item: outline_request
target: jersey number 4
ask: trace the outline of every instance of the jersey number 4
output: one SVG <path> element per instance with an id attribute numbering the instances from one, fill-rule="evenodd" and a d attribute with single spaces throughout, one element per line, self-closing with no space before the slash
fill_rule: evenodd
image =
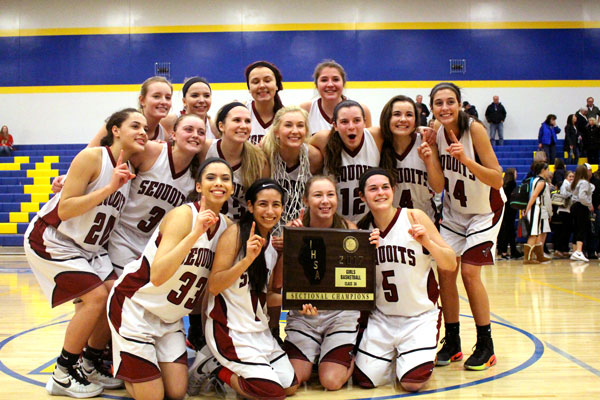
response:
<path id="1" fill-rule="evenodd" d="M 465 185 L 463 180 L 457 180 L 455 184 L 454 188 L 452 192 L 452 197 L 460 202 L 461 207 L 467 207 L 467 198 L 465 190 Z M 448 178 L 445 178 L 445 187 L 446 193 L 450 193 L 449 182 Z"/>

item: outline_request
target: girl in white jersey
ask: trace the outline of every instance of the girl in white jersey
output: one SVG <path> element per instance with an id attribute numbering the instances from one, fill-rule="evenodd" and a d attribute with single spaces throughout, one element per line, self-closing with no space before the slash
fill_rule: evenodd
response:
<path id="1" fill-rule="evenodd" d="M 435 260 L 439 270 L 451 271 L 456 269 L 455 253 L 443 240 L 429 217 L 420 210 L 393 207 L 394 189 L 391 176 L 387 171 L 377 168 L 366 172 L 360 179 L 359 190 L 370 211 L 357 225 L 364 230 L 378 228 L 380 232 L 376 255 L 376 308 L 371 314 L 357 353 L 354 375 L 354 382 L 365 388 L 371 388 L 396 382 L 392 375 L 394 361 L 397 380 L 406 391 L 419 391 L 425 384 L 433 371 L 439 323 L 439 309 L 437 304 L 438 290 L 431 259 Z"/>
<path id="2" fill-rule="evenodd" d="M 325 60 L 316 66 L 313 75 L 314 82 L 319 96 L 311 101 L 303 103 L 299 106 L 309 114 L 309 122 L 311 129 L 310 134 L 313 135 L 322 130 L 330 130 L 332 126 L 334 110 L 339 103 L 346 99 L 343 92 L 346 82 L 346 73 L 343 67 L 333 60 Z M 367 128 L 371 127 L 371 115 L 369 110 L 363 103 L 362 106 L 365 113 L 365 125 Z"/>
<path id="3" fill-rule="evenodd" d="M 389 100 L 382 110 L 380 120 L 380 128 L 385 142 L 381 154 L 380 166 L 388 171 L 396 183 L 395 188 L 394 206 L 402 208 L 416 208 L 425 212 L 435 224 L 437 211 L 434 201 L 434 193 L 442 193 L 444 186 L 444 179 L 439 160 L 429 145 L 416 130 L 419 125 L 419 116 L 415 102 L 410 98 L 402 95 L 398 95 Z"/>
<path id="4" fill-rule="evenodd" d="M 347 381 L 353 372 L 353 351 L 359 330 L 358 323 L 360 311 L 319 311 L 310 304 L 305 304 L 300 311 L 289 311 L 287 316 L 286 335 L 284 346 L 294 368 L 300 384 L 309 380 L 314 364 L 318 364 L 319 381 L 326 390 L 339 390 Z M 336 213 L 338 197 L 334 177 L 318 175 L 313 177 L 307 182 L 303 200 L 308 209 L 307 213 L 303 209 L 298 219 L 291 221 L 288 225 L 295 227 L 333 228 L 344 229 L 357 229 L 355 224 L 341 217 Z M 374 242 L 378 234 L 378 230 L 374 235 Z"/>
<path id="5" fill-rule="evenodd" d="M 208 81 L 204 78 L 195 76 L 187 79 L 184 83 L 182 89 L 183 110 L 178 114 L 170 114 L 160 122 L 168 132 L 174 132 L 174 125 L 178 117 L 182 115 L 194 114 L 198 116 L 205 122 L 206 130 L 206 139 L 214 139 L 220 136 L 214 122 L 208 115 L 212 102 L 212 90 Z"/>
<path id="6" fill-rule="evenodd" d="M 271 63 L 266 61 L 256 61 L 245 68 L 245 75 L 248 89 L 252 99 L 245 104 L 251 114 L 252 126 L 252 132 L 249 139 L 252 144 L 258 145 L 267 132 L 273 121 L 274 117 L 277 112 L 283 105 L 279 95 L 279 91 L 283 90 L 281 73 L 277 67 Z"/>
<path id="7" fill-rule="evenodd" d="M 168 143 L 148 142 L 145 151 L 134 156 L 131 161 L 136 169 L 137 177 L 132 183 L 127 203 L 118 224 L 110 237 L 108 248 L 108 254 L 118 276 L 122 274 L 124 266 L 139 257 L 155 229 L 168 211 L 185 203 L 189 194 L 193 190 L 194 182 L 192 167 L 195 162 L 196 170 L 198 165 L 197 155 L 201 150 L 205 140 L 205 127 L 203 119 L 194 114 L 180 116 L 174 126 L 173 144 Z"/>
<path id="8" fill-rule="evenodd" d="M 24 248 L 27 259 L 38 281 L 53 307 L 77 298 L 81 300 L 78 311 L 67 325 L 62 353 L 57 360 L 57 365 L 45 388 L 51 395 L 64 395 L 81 398 L 97 396 L 105 387 L 118 388 L 122 383 L 112 377 L 102 364 L 100 357 L 110 337 L 106 316 L 106 300 L 115 278 L 112 266 L 104 248 L 125 204 L 129 190 L 129 181 L 134 177 L 127 162 L 132 155 L 143 151 L 147 141 L 146 120 L 136 109 L 126 109 L 115 113 L 108 120 L 106 126 L 107 136 L 102 140 L 103 147 L 84 149 L 74 159 L 68 172 L 69 177 L 61 193 L 57 194 L 43 207 L 32 221 L 25 235 Z M 80 369 L 77 363 L 87 343 Z"/>
<path id="9" fill-rule="evenodd" d="M 214 372 L 219 381 L 229 384 L 241 397 L 255 399 L 281 399 L 294 393 L 298 386 L 294 370 L 287 357 L 269 330 L 269 319 L 267 315 L 267 302 L 271 297 L 272 282 L 281 280 L 281 266 L 278 255 L 270 240 L 271 231 L 280 219 L 284 204 L 284 189 L 272 179 L 259 179 L 251 185 L 246 193 L 248 211 L 239 223 L 230 227 L 220 238 L 208 285 L 209 295 L 207 311 L 206 340 L 212 352 L 223 367 Z"/>
<path id="10" fill-rule="evenodd" d="M 338 182 L 340 197 L 337 213 L 356 223 L 366 212 L 365 206 L 360 198 L 357 185 L 359 178 L 367 169 L 378 166 L 380 161 L 380 154 L 383 142 L 379 127 L 365 128 L 365 112 L 360 104 L 352 100 L 344 100 L 335 107 L 331 131 L 322 131 L 313 136 L 309 142 L 320 150 L 325 160 L 324 173 L 335 176 Z"/>
<path id="11" fill-rule="evenodd" d="M 460 89 L 452 83 L 440 83 L 431 90 L 430 99 L 434 116 L 440 125 L 435 138 L 445 179 L 443 210 L 440 232 L 445 241 L 450 244 L 459 257 L 460 271 L 477 329 L 477 343 L 474 352 L 464 364 L 465 369 L 476 370 L 486 369 L 496 363 L 491 334 L 489 300 L 481 278 L 481 266 L 494 264 L 495 247 L 504 209 L 505 196 L 502 189 L 503 184 L 502 171 L 491 145 L 484 126 L 461 110 L 461 100 Z M 443 341 L 444 345 L 437 355 L 437 365 L 445 365 L 462 359 L 459 331 L 459 301 L 456 281 L 458 270 L 450 272 L 440 270 L 439 276 L 446 335 Z"/>
<path id="12" fill-rule="evenodd" d="M 183 205 L 170 211 L 165 217 L 144 250 L 142 257 L 127 265 L 123 274 L 115 284 L 108 301 L 108 313 L 113 342 L 114 375 L 125 380 L 127 390 L 134 399 L 184 399 L 187 386 L 187 355 L 182 318 L 189 313 L 202 298 L 207 282 L 219 237 L 231 222 L 218 212 L 233 190 L 231 168 L 223 160 L 209 159 L 200 167 L 196 182 L 196 190 L 201 197 L 200 201 Z"/>
<path id="13" fill-rule="evenodd" d="M 146 119 L 148 126 L 148 140 L 165 141 L 169 140 L 166 129 L 160 124 L 161 119 L 165 118 L 168 114 L 172 104 L 171 99 L 173 90 L 171 84 L 166 78 L 159 76 L 149 77 L 142 85 L 138 99 L 139 109 Z M 98 147 L 107 133 L 105 125 L 103 125 L 98 132 L 89 143 L 87 147 Z M 65 175 L 61 175 L 52 180 L 52 191 L 57 194 L 62 188 L 64 184 Z"/>
<path id="14" fill-rule="evenodd" d="M 216 120 L 217 127 L 222 135 L 221 139 L 215 140 L 206 140 L 200 158 L 219 157 L 225 160 L 232 166 L 234 173 L 233 181 L 234 187 L 234 193 L 221 211 L 234 221 L 239 221 L 246 209 L 246 203 L 244 199 L 245 190 L 257 179 L 269 176 L 270 172 L 268 164 L 262 151 L 248 141 L 251 131 L 251 119 L 249 110 L 241 103 L 237 102 L 225 104 L 218 112 Z"/>

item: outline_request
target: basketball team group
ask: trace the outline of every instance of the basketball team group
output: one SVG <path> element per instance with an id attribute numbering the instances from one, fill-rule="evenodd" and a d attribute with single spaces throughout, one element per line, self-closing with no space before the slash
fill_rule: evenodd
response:
<path id="1" fill-rule="evenodd" d="M 46 388 L 49 394 L 84 398 L 122 387 L 135 399 L 182 399 L 187 395 L 223 395 L 232 390 L 245 399 L 282 399 L 292 395 L 303 382 L 318 382 L 329 391 L 341 389 L 351 377 L 353 384 L 367 389 L 390 384 L 410 393 L 421 390 L 432 375 L 434 367 L 461 361 L 467 370 L 485 370 L 496 363 L 491 331 L 488 295 L 481 279 L 481 267 L 494 264 L 495 245 L 502 219 L 505 199 L 502 172 L 483 123 L 461 110 L 461 90 L 454 83 L 442 82 L 433 87 L 428 98 L 435 121 L 430 127 L 420 126 L 421 105 L 404 95 L 393 96 L 381 110 L 379 126 L 373 126 L 369 107 L 344 95 L 346 76 L 343 67 L 331 59 L 316 65 L 313 78 L 319 97 L 298 105 L 283 105 L 278 92 L 283 89 L 281 70 L 265 60 L 252 63 L 244 70 L 251 101 L 227 103 L 210 118 L 212 91 L 208 80 L 197 76 L 186 80 L 182 87 L 183 111 L 172 114 L 172 83 L 160 76 L 150 77 L 141 86 L 138 107 L 113 112 L 87 147 L 73 159 L 67 174 L 54 179 L 53 196 L 30 223 L 23 242 L 27 259 L 52 307 L 71 301 L 76 309 L 66 329 L 63 347 Z M 319 310 L 309 303 L 288 312 L 283 342 L 279 330 L 283 266 L 284 226 L 370 230 L 370 245 L 376 247 L 376 307 L 372 312 Z M 462 362 L 457 281 L 459 271 L 467 293 L 477 335 L 474 352 Z M 437 349 L 443 313 L 445 336 Z M 188 348 L 196 353 L 188 369 Z M 183 317 L 189 316 L 189 329 L 185 329 Z"/>

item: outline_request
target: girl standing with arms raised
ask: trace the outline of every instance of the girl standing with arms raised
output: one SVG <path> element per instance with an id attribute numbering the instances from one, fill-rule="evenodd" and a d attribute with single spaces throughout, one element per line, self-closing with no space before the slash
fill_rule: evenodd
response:
<path id="1" fill-rule="evenodd" d="M 459 258 L 460 271 L 477 329 L 477 340 L 475 351 L 464 363 L 464 368 L 472 370 L 482 370 L 494 365 L 496 361 L 491 333 L 489 299 L 481 278 L 481 266 L 494 264 L 496 242 L 501 223 L 506 198 L 502 189 L 502 171 L 491 145 L 484 126 L 461 110 L 461 92 L 455 84 L 444 82 L 435 86 L 430 93 L 431 108 L 436 119 L 441 124 L 437 130 L 436 141 L 445 179 L 445 190 L 443 202 L 443 213 L 440 231 L 442 237 L 453 249 Z M 450 272 L 440 269 L 439 274 L 441 295 L 445 327 L 444 345 L 437 355 L 437 365 L 445 365 L 462 359 L 459 331 L 459 301 L 456 281 L 459 269 Z"/>
<path id="2" fill-rule="evenodd" d="M 299 106 L 309 113 L 309 121 L 311 128 L 311 135 L 323 130 L 330 130 L 332 126 L 334 110 L 337 105 L 346 99 L 343 92 L 346 82 L 346 73 L 343 67 L 333 60 L 325 60 L 316 66 L 313 75 L 314 82 L 319 96 L 311 101 L 303 103 Z M 365 125 L 367 128 L 371 127 L 371 115 L 369 110 L 366 106 L 361 104 L 365 115 Z"/>
<path id="3" fill-rule="evenodd" d="M 144 150 L 147 139 L 145 117 L 135 109 L 126 109 L 115 113 L 108 120 L 105 128 L 108 133 L 102 140 L 103 147 L 84 149 L 77 155 L 70 166 L 64 188 L 49 201 L 32 221 L 25 235 L 24 248 L 27 259 L 42 289 L 54 307 L 76 298 L 81 300 L 80 307 L 67 326 L 62 352 L 58 358 L 56 367 L 45 388 L 51 395 L 63 395 L 80 398 L 97 396 L 106 387 L 113 388 L 118 387 L 123 383 L 113 378 L 103 365 L 100 357 L 110 337 L 106 316 L 106 303 L 109 291 L 116 277 L 109 258 L 104 248 L 125 204 L 129 191 L 129 181 L 134 177 L 127 162 L 131 156 Z M 83 349 L 87 344 L 82 363 L 77 364 Z"/>

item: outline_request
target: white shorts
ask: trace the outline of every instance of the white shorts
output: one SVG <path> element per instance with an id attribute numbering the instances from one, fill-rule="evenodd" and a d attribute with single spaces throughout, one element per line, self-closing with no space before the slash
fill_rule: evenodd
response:
<path id="1" fill-rule="evenodd" d="M 82 249 L 73 242 L 65 242 L 64 246 L 58 246 L 56 242 L 51 246 L 47 242 L 46 247 L 47 253 L 41 255 L 31 248 L 27 233 L 24 242 L 24 250 L 28 262 L 45 295 L 54 307 L 79 297 L 102 285 L 104 281 L 116 278 L 111 263 L 107 254 L 97 255 Z M 51 258 L 60 253 L 60 259 Z"/>
<path id="2" fill-rule="evenodd" d="M 121 226 L 119 229 L 115 229 L 111 234 L 108 245 L 108 253 L 114 268 L 116 274 L 120 277 L 123 273 L 124 267 L 131 262 L 137 259 L 141 256 L 146 245 L 150 238 L 140 236 L 138 231 L 128 229 Z"/>
<path id="3" fill-rule="evenodd" d="M 414 317 L 388 316 L 376 310 L 371 314 L 360 344 L 355 363 L 354 380 L 364 387 L 376 387 L 392 383 L 392 362 L 396 361 L 396 376 L 399 381 L 410 382 L 425 382 L 430 376 L 434 366 L 434 360 L 436 355 L 441 314 L 438 308 Z"/>
<path id="4" fill-rule="evenodd" d="M 283 390 L 295 385 L 297 381 L 294 370 L 286 354 L 281 348 L 268 329 L 261 332 L 242 332 L 231 330 L 226 326 L 214 321 L 212 318 L 207 318 L 205 336 L 208 345 L 215 358 L 225 367 L 240 377 L 239 382 L 242 389 L 247 393 L 259 398 L 281 397 Z"/>
<path id="5" fill-rule="evenodd" d="M 288 357 L 292 359 L 299 359 L 313 363 L 332 362 L 350 367 L 352 359 L 352 354 L 358 334 L 358 320 L 360 316 L 360 311 L 320 311 L 317 316 L 305 316 L 297 312 L 289 312 L 287 317 L 285 347 Z"/>
<path id="6" fill-rule="evenodd" d="M 485 214 L 460 214 L 448 207 L 443 210 L 443 216 L 440 227 L 440 233 L 442 237 L 461 258 L 463 263 L 479 266 L 494 264 L 496 243 L 504 211 L 504 207 L 500 208 L 497 212 Z"/>
<path id="7" fill-rule="evenodd" d="M 167 323 L 126 297 L 121 307 L 112 290 L 108 303 L 108 318 L 112 339 L 114 373 L 116 377 L 132 383 L 151 381 L 161 376 L 159 363 L 166 362 L 187 364 L 187 353 L 183 320 L 172 323 Z"/>

